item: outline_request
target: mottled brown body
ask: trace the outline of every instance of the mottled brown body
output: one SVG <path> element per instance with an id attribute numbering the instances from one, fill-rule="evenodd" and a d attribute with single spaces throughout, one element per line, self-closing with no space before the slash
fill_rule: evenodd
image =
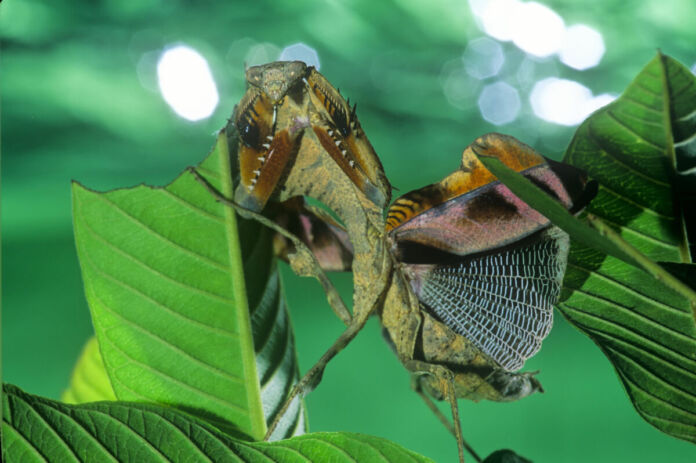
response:
<path id="1" fill-rule="evenodd" d="M 518 241 L 530 240 L 550 227 L 549 221 L 515 197 L 477 160 L 477 153 L 497 157 L 510 167 L 532 179 L 569 209 L 583 207 L 578 203 L 587 181 L 576 169 L 560 174 L 541 156 L 513 138 L 493 133 L 479 138 L 463 152 L 461 167 L 438 183 L 404 195 L 392 205 L 385 220 L 384 211 L 392 192 L 377 156 L 359 124 L 355 111 L 320 73 L 300 62 L 277 62 L 247 70 L 248 90 L 235 111 L 234 122 L 240 136 L 238 154 L 241 179 L 235 195 L 236 202 L 252 211 L 261 211 L 270 199 L 284 202 L 274 206 L 277 223 L 292 229 L 300 240 L 277 239 L 276 248 L 299 274 L 317 276 L 327 290 L 323 270 L 352 270 L 354 275 L 353 316 L 335 310 L 349 327 L 296 387 L 291 398 L 314 387 L 329 360 L 354 337 L 371 314 L 379 314 L 387 337 L 402 363 L 413 373 L 417 385 L 438 399 L 449 398 L 456 418 L 456 397 L 478 400 L 512 401 L 542 389 L 532 374 L 506 371 L 497 360 L 439 318 L 421 301 L 422 279 L 438 268 L 438 262 L 426 262 L 429 257 L 445 254 L 454 260 L 484 253 L 494 253 L 497 247 L 515 246 Z M 316 198 L 335 212 L 346 228 L 319 210 L 307 207 L 299 196 Z M 434 251 L 425 255 L 426 264 L 409 262 L 413 249 Z M 312 257 L 300 258 L 302 242 Z M 343 303 L 332 299 L 336 293 L 327 289 L 331 305 Z"/>

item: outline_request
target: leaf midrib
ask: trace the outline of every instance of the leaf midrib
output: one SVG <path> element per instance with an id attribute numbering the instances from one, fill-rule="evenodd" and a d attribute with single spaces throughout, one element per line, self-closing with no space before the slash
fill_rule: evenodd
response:
<path id="1" fill-rule="evenodd" d="M 676 153 L 674 145 L 674 138 L 672 126 L 673 123 L 670 108 L 672 94 L 670 96 L 667 75 L 667 66 L 664 55 L 658 53 L 660 61 L 661 81 L 663 93 L 662 97 L 663 101 L 663 114 L 666 136 L 666 150 L 671 162 L 672 174 L 675 178 L 677 175 L 677 164 Z M 680 257 L 682 262 L 691 262 L 689 247 L 686 233 L 685 224 L 682 216 L 682 221 L 680 229 L 681 235 L 679 246 Z"/>
<path id="2" fill-rule="evenodd" d="M 267 429 L 261 401 L 261 393 L 256 364 L 256 355 L 252 335 L 251 318 L 248 305 L 243 268 L 243 259 L 240 245 L 235 211 L 230 207 L 222 205 L 224 212 L 225 234 L 227 242 L 228 256 L 230 264 L 231 284 L 233 288 L 234 307 L 239 336 L 243 375 L 245 379 L 245 391 L 247 395 L 247 406 L 250 424 L 249 435 L 256 440 L 262 440 Z M 220 151 L 218 156 L 219 166 L 219 172 L 228 174 L 221 176 L 222 195 L 229 198 L 233 195 L 229 161 L 229 151 L 225 133 L 218 134 L 218 144 Z"/>

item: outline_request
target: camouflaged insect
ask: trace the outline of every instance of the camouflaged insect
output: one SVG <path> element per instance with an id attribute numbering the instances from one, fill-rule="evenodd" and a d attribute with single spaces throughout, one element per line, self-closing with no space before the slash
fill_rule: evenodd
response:
<path id="1" fill-rule="evenodd" d="M 558 299 L 568 251 L 568 236 L 514 195 L 481 164 L 476 155 L 495 156 L 508 166 L 528 178 L 575 213 L 594 196 L 583 171 L 547 159 L 512 137 L 492 133 L 478 138 L 463 153 L 460 167 L 441 181 L 406 194 L 396 200 L 383 218 L 392 192 L 380 162 L 359 123 L 355 111 L 319 72 L 299 62 L 277 62 L 247 69 L 248 90 L 234 112 L 234 123 L 239 134 L 238 156 L 240 179 L 235 196 L 236 202 L 253 211 L 261 211 L 271 199 L 276 221 L 294 232 L 313 254 L 312 261 L 327 270 L 352 270 L 354 277 L 353 314 L 342 317 L 348 327 L 322 358 L 300 381 L 288 402 L 316 386 L 327 363 L 355 337 L 371 314 L 380 316 L 387 340 L 418 385 L 437 399 L 449 399 L 454 415 L 461 460 L 464 456 L 455 397 L 476 400 L 512 401 L 542 389 L 532 373 L 518 373 L 525 361 L 536 353 L 552 327 L 553 305 Z M 298 257 L 297 247 L 280 237 L 275 244 L 279 255 L 287 257 L 299 274 L 317 276 L 323 270 Z M 305 205 L 300 196 L 317 198 L 337 214 L 345 228 L 324 213 Z"/>

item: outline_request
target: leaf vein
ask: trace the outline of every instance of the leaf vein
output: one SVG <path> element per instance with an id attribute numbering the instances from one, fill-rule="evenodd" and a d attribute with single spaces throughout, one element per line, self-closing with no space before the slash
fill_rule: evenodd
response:
<path id="1" fill-rule="evenodd" d="M 90 225 L 83 220 L 86 231 L 87 230 L 95 237 L 102 242 L 108 247 L 117 253 L 134 263 L 138 264 L 143 268 L 148 270 L 152 273 L 185 289 L 190 290 L 209 297 L 223 302 L 228 304 L 234 301 L 232 299 L 191 285 L 171 277 L 152 267 L 142 260 L 128 253 L 109 241 L 92 229 Z M 108 272 L 102 271 L 104 273 Z"/>
<path id="2" fill-rule="evenodd" d="M 3 419 L 3 421 L 16 436 L 20 439 L 26 444 L 26 448 L 33 450 L 32 454 L 39 458 L 43 461 L 48 463 L 48 460 L 39 449 L 16 428 L 13 425 L 13 424 Z M 11 453 L 10 449 L 5 447 L 7 436 L 7 430 L 3 430 L 2 435 L 3 433 L 3 444 L 2 455 L 4 456 Z"/>
<path id="3" fill-rule="evenodd" d="M 634 129 L 629 126 L 619 119 L 616 116 L 610 109 L 605 113 L 613 120 L 627 131 L 632 134 L 640 141 L 653 148 L 659 152 L 664 153 L 665 148 L 658 145 L 653 142 L 646 139 Z"/>
<path id="4" fill-rule="evenodd" d="M 282 441 L 278 441 L 271 444 L 266 445 L 270 448 L 274 447 L 279 449 L 283 449 L 293 453 L 302 458 L 306 461 L 311 463 L 313 461 L 308 458 L 308 457 L 298 450 L 292 447 L 285 444 L 281 444 Z"/>
<path id="5" fill-rule="evenodd" d="M 623 360 L 632 364 L 647 375 L 651 377 L 656 381 L 663 384 L 666 388 L 678 393 L 683 394 L 689 397 L 693 400 L 694 396 L 691 392 L 685 391 L 671 383 L 658 376 L 639 362 L 638 362 L 633 358 L 611 347 L 605 347 L 616 355 L 623 358 Z M 696 413 L 692 410 L 686 409 L 666 400 L 663 398 L 655 396 L 656 399 L 661 401 L 677 410 L 679 410 L 696 418 Z M 621 375 L 628 380 L 629 378 L 625 372 Z M 639 387 L 642 390 L 650 395 L 646 389 Z M 638 386 L 632 379 L 630 382 Z"/>
<path id="6" fill-rule="evenodd" d="M 644 346 L 638 345 L 624 338 L 620 338 L 616 335 L 597 328 L 590 327 L 585 325 L 586 329 L 602 337 L 618 343 L 628 345 L 638 350 L 647 357 L 651 357 L 654 360 L 671 366 L 688 376 L 696 377 L 696 372 L 692 371 L 665 358 L 657 355 L 653 351 L 647 350 Z M 630 329 L 616 323 L 581 310 L 564 303 L 563 306 L 568 308 L 573 311 L 581 313 L 590 318 L 597 319 L 622 330 L 633 334 L 650 344 L 656 344 L 659 346 L 666 347 Z M 693 360 L 676 351 L 670 350 L 680 357 L 684 358 L 693 364 Z M 693 397 L 693 394 L 687 391 L 682 392 Z M 661 380 L 670 385 L 666 380 Z"/>
<path id="7" fill-rule="evenodd" d="M 668 220 L 672 221 L 676 220 L 674 217 L 666 215 L 655 210 L 651 208 L 626 197 L 610 188 L 605 184 L 601 184 L 602 189 L 627 203 L 628 203 L 643 210 L 643 211 L 655 216 Z"/>
<path id="8" fill-rule="evenodd" d="M 183 436 L 186 441 L 190 442 L 193 447 L 208 461 L 212 463 L 212 460 L 194 440 L 190 436 L 186 435 L 182 429 L 162 414 L 157 414 L 158 417 L 164 422 L 170 425 L 170 427 L 176 430 L 179 434 Z M 197 426 L 197 429 L 206 429 L 202 426 Z M 190 422 L 188 426 L 191 426 Z"/>
<path id="9" fill-rule="evenodd" d="M 678 122 L 685 122 L 693 118 L 696 118 L 696 109 L 691 112 L 677 119 Z"/>
<path id="10" fill-rule="evenodd" d="M 689 321 L 692 317 L 691 312 L 687 312 L 678 308 L 669 305 L 657 300 L 653 299 L 648 296 L 643 294 L 632 288 L 625 285 L 620 282 L 601 273 L 589 270 L 572 262 L 568 261 L 567 265 L 595 276 L 605 281 L 615 287 L 623 290 L 649 303 L 652 303 L 658 305 L 664 309 L 683 316 L 688 317 Z M 569 288 L 574 290 L 577 288 Z"/>
<path id="11" fill-rule="evenodd" d="M 39 411 L 34 404 L 32 404 L 23 398 L 18 397 L 20 396 L 15 396 L 16 399 L 21 401 L 25 403 L 28 408 L 32 410 L 49 431 L 58 441 L 62 443 L 65 448 L 73 455 L 76 461 L 80 461 L 75 451 L 68 443 L 54 428 L 45 418 Z"/>
<path id="12" fill-rule="evenodd" d="M 127 358 L 129 362 L 150 372 L 154 375 L 158 376 L 192 392 L 199 394 L 224 407 L 232 408 L 241 414 L 248 415 L 248 411 L 240 405 L 228 401 L 224 399 L 211 394 L 197 387 L 176 378 L 160 370 L 149 364 L 140 361 L 131 356 L 125 351 L 119 347 L 117 343 L 106 335 L 105 339 L 122 355 Z M 127 365 L 122 365 L 114 369 L 114 373 L 123 368 Z M 158 403 L 158 399 L 148 398 L 153 401 Z M 124 383 L 119 380 L 119 383 Z"/>
<path id="13" fill-rule="evenodd" d="M 162 457 L 162 461 L 168 461 L 164 454 L 156 447 L 146 438 L 131 428 L 125 423 L 113 416 L 108 413 L 106 413 L 95 407 L 90 409 L 96 414 L 103 415 L 107 419 L 115 422 L 117 426 L 122 428 L 127 431 L 137 439 L 139 440 L 155 453 L 160 455 Z M 141 411 L 140 413 L 145 413 Z"/>
<path id="14" fill-rule="evenodd" d="M 159 239 L 184 253 L 201 262 L 224 271 L 228 270 L 227 266 L 188 248 L 180 244 L 165 236 L 139 219 L 132 215 L 118 204 L 107 197 L 103 195 L 97 195 L 96 197 L 105 202 L 113 206 L 115 210 L 119 211 L 123 216 L 138 226 L 146 232 L 148 232 Z"/>
<path id="15" fill-rule="evenodd" d="M 382 460 L 388 463 L 389 463 L 389 459 L 375 446 L 369 443 L 367 443 L 368 446 L 376 452 L 378 453 Z M 343 437 L 345 440 L 349 440 L 355 442 L 359 444 L 365 444 L 360 441 L 344 433 Z"/>
<path id="16" fill-rule="evenodd" d="M 661 115 L 664 113 L 661 109 L 656 109 L 653 107 L 649 105 L 626 94 L 621 97 L 621 100 L 625 100 L 642 107 L 647 110 Z"/>
<path id="17" fill-rule="evenodd" d="M 672 335 L 685 341 L 693 343 L 696 348 L 696 339 L 658 322 L 638 312 L 634 311 L 630 308 L 608 299 L 581 289 L 576 289 L 575 292 L 582 294 L 590 298 L 595 299 L 605 304 L 616 307 L 620 311 L 623 316 L 634 317 L 642 320 L 654 327 L 662 328 L 668 331 Z M 641 337 L 646 339 L 651 339 L 628 327 L 628 325 L 624 325 L 623 322 L 612 322 Z M 670 346 L 660 343 L 655 340 L 655 343 L 675 353 Z M 679 355 L 689 362 L 695 362 L 694 360 L 682 354 Z M 589 311 L 578 309 L 580 311 L 589 315 Z M 608 319 L 601 317 L 596 317 L 611 323 Z M 696 363 L 693 364 L 696 368 Z"/>
<path id="18" fill-rule="evenodd" d="M 162 188 L 158 190 L 163 192 L 186 207 L 198 213 L 219 223 L 224 223 L 224 219 L 217 215 L 213 214 L 199 206 L 195 204 L 188 201 L 182 197 L 177 195 L 171 191 L 167 188 Z"/>
<path id="19" fill-rule="evenodd" d="M 110 307 L 100 298 L 95 294 L 94 296 L 101 304 L 104 309 L 121 320 L 127 325 L 142 333 L 143 335 L 148 336 L 170 348 L 184 357 L 188 358 L 192 361 L 210 372 L 231 380 L 237 383 L 243 383 L 243 379 L 228 372 L 226 372 L 196 357 L 178 346 L 167 341 L 151 331 L 127 318 Z"/>
<path id="20" fill-rule="evenodd" d="M 141 297 L 158 307 L 187 323 L 191 323 L 214 333 L 231 336 L 237 336 L 237 332 L 221 329 L 204 323 L 186 316 L 161 302 L 146 294 L 137 288 L 111 275 L 97 266 L 88 251 L 85 249 L 84 255 L 86 256 L 85 262 L 89 264 L 94 270 L 102 276 L 112 281 L 118 285 L 134 293 L 139 297 Z"/>
<path id="21" fill-rule="evenodd" d="M 679 246 L 673 244 L 669 242 L 655 237 L 647 234 L 634 228 L 624 225 L 619 224 L 604 217 L 602 217 L 602 221 L 606 223 L 614 226 L 618 228 L 622 231 L 624 231 L 632 233 L 647 241 L 651 241 L 655 244 L 675 250 L 679 250 Z"/>
<path id="22" fill-rule="evenodd" d="M 656 92 L 642 84 L 641 82 L 636 80 L 634 83 L 635 86 L 645 92 L 651 95 L 658 97 L 662 97 L 662 93 Z M 657 80 L 659 78 L 656 76 L 650 76 Z"/>

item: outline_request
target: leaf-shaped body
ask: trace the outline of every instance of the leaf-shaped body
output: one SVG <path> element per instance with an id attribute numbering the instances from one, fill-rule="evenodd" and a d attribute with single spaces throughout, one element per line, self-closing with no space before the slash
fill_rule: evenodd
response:
<path id="1" fill-rule="evenodd" d="M 498 134 L 488 134 L 479 138 L 464 151 L 460 168 L 440 182 L 408 193 L 395 201 L 388 211 L 387 230 L 392 240 L 400 247 L 412 244 L 419 244 L 457 255 L 466 255 L 484 251 L 509 244 L 547 227 L 551 222 L 514 195 L 490 173 L 476 157 L 477 152 L 497 157 L 511 168 L 524 174 L 569 209 L 580 209 L 589 199 L 585 192 L 586 178 L 582 172 L 545 159 L 531 148 L 511 137 Z"/>

